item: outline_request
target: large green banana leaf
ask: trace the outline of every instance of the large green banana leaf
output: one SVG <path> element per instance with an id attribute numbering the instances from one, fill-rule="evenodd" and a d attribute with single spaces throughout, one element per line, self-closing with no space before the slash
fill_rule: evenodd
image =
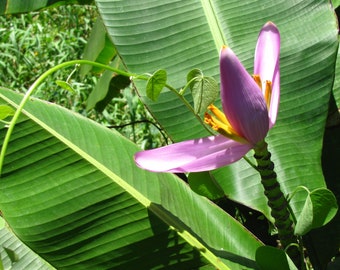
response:
<path id="1" fill-rule="evenodd" d="M 96 0 L 103 21 L 124 63 L 131 72 L 139 73 L 152 72 L 161 68 L 167 70 L 169 84 L 179 89 L 185 85 L 186 74 L 193 68 L 199 68 L 208 76 L 212 76 L 219 80 L 218 55 L 220 46 L 225 42 L 235 51 L 250 73 L 252 72 L 254 50 L 259 30 L 268 21 L 273 21 L 278 27 L 281 33 L 281 101 L 277 124 L 270 132 L 267 139 L 282 189 L 286 194 L 291 194 L 297 186 L 302 185 L 310 189 L 325 186 L 321 163 L 322 142 L 334 72 L 338 44 L 336 19 L 329 1 L 311 0 L 265 0 L 257 1 L 221 0 L 201 1 L 197 0 L 179 1 L 166 0 L 160 1 L 147 0 L 138 2 L 131 0 L 120 1 L 112 0 Z M 153 102 L 146 97 L 143 84 L 136 83 L 137 88 L 143 100 L 153 114 L 174 141 L 179 141 L 209 135 L 206 131 L 190 112 L 174 94 L 169 91 L 164 91 L 157 102 Z M 211 172 L 228 197 L 262 212 L 270 219 L 269 211 L 257 173 L 243 160 L 233 165 Z M 307 194 L 297 193 L 291 204 L 293 211 L 298 215 Z M 185 97 L 190 101 L 190 92 Z"/>
<path id="2" fill-rule="evenodd" d="M 196 269 L 208 265 L 221 269 L 253 269 L 257 267 L 254 261 L 256 249 L 262 244 L 235 220 L 205 198 L 194 193 L 182 180 L 171 174 L 156 174 L 147 172 L 136 167 L 133 160 L 133 155 L 139 148 L 117 133 L 56 105 L 32 99 L 25 106 L 22 116 L 14 129 L 5 158 L 0 185 L 0 208 L 6 220 L 16 235 L 29 247 L 57 269 L 137 269 Z M 2 88 L 0 92 L 1 103 L 17 107 L 23 96 Z M 3 124 L 0 130 L 1 142 L 8 128 Z"/>

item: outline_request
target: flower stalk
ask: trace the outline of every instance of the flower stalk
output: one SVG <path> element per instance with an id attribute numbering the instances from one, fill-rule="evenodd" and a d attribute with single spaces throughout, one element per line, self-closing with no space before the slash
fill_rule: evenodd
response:
<path id="1" fill-rule="evenodd" d="M 294 234 L 293 222 L 290 215 L 288 202 L 280 188 L 280 184 L 277 180 L 277 175 L 274 169 L 274 164 L 271 160 L 271 153 L 269 152 L 267 143 L 264 140 L 258 144 L 254 149 L 255 152 L 254 157 L 257 163 L 257 169 L 261 177 L 261 183 L 264 189 L 264 193 L 268 201 L 268 205 L 271 210 L 271 215 L 274 219 L 274 224 L 278 233 L 278 237 L 283 248 L 285 248 L 288 255 L 289 255 L 296 265 L 300 265 L 300 253 L 298 249 L 298 243 L 297 238 Z"/>

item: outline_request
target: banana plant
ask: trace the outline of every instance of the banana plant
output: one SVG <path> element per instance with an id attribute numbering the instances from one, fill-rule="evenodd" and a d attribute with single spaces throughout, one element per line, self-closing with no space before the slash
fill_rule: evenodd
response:
<path id="1" fill-rule="evenodd" d="M 26 270 L 32 261 L 38 262 L 41 268 L 74 269 L 159 269 L 281 269 L 297 269 L 283 251 L 266 246 L 240 223 L 207 198 L 225 197 L 262 213 L 269 221 L 273 222 L 258 172 L 248 163 L 254 162 L 251 154 L 231 165 L 200 174 L 189 174 L 189 179 L 200 179 L 200 186 L 191 181 L 189 186 L 174 174 L 148 172 L 137 167 L 132 156 L 141 149 L 120 135 L 61 107 L 1 88 L 0 95 L 2 122 L 0 134 L 3 145 L 0 188 L 0 208 L 6 223 L 0 234 L 13 239 L 12 231 L 33 253 L 28 253 L 32 260 L 22 260 L 24 251 L 17 251 L 5 240 L 0 254 L 5 268 L 18 267 L 18 262 L 26 263 Z M 339 229 L 338 216 L 323 229 L 316 229 L 327 223 L 335 214 L 337 208 L 335 198 L 327 188 L 340 192 L 335 182 L 340 172 L 329 155 L 340 150 L 338 143 L 334 140 L 337 130 L 328 128 L 327 118 L 329 109 L 338 102 L 339 91 L 335 66 L 338 52 L 337 21 L 329 1 L 304 0 L 296 1 L 197 1 L 137 1 L 96 0 L 97 6 L 103 23 L 120 60 L 127 69 L 123 75 L 134 77 L 133 83 L 142 100 L 174 143 L 211 135 L 200 120 L 202 111 L 195 110 L 196 97 L 188 89 L 187 74 L 195 68 L 203 72 L 205 78 L 212 78 L 219 84 L 219 50 L 224 45 L 231 47 L 250 74 L 253 68 L 254 46 L 260 29 L 268 21 L 275 23 L 281 34 L 281 101 L 276 123 L 266 138 L 281 188 L 289 201 L 290 212 L 295 219 L 295 233 L 305 245 L 314 268 L 324 268 L 339 247 Z M 202 193 L 198 195 L 202 186 L 206 190 L 213 186 L 213 194 Z M 165 72 L 167 80 L 160 80 L 156 77 Z M 156 95 L 150 87 L 150 80 L 153 86 L 158 84 Z M 221 108 L 221 100 L 216 100 L 215 105 Z M 333 241 L 325 241 L 331 234 Z"/>

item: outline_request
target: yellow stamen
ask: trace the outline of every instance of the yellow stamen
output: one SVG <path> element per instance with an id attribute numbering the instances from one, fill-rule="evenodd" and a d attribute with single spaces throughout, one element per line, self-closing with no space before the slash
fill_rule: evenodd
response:
<path id="1" fill-rule="evenodd" d="M 253 76 L 252 76 L 254 80 L 257 84 L 259 87 L 261 91 L 262 88 L 262 83 L 261 79 L 259 75 L 254 74 Z"/>
<path id="2" fill-rule="evenodd" d="M 208 106 L 208 110 L 209 110 L 223 123 L 229 127 L 229 129 L 232 129 L 232 127 L 225 115 L 224 113 L 215 106 L 212 104 Z"/>
<path id="3" fill-rule="evenodd" d="M 267 108 L 269 111 L 270 106 L 272 91 L 272 84 L 268 79 L 266 82 L 264 93 L 264 98 L 266 102 Z"/>
<path id="4" fill-rule="evenodd" d="M 271 81 L 267 80 L 265 82 L 265 89 L 263 89 L 263 87 L 261 79 L 259 75 L 256 74 L 252 76 L 257 85 L 259 86 L 264 96 L 265 101 L 266 101 L 267 108 L 269 111 L 271 98 L 272 90 L 272 85 Z"/>
<path id="5" fill-rule="evenodd" d="M 211 126 L 211 128 L 224 136 L 236 141 L 243 143 L 248 143 L 248 141 L 238 134 L 231 125 L 230 123 L 223 112 L 221 111 L 215 106 L 211 104 L 207 108 L 212 112 L 213 116 L 206 112 L 204 116 L 204 122 L 209 125 Z"/>

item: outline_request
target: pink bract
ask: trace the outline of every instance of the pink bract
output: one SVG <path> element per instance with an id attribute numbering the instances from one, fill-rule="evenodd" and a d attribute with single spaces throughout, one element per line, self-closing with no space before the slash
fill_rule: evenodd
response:
<path id="1" fill-rule="evenodd" d="M 135 161 L 138 166 L 144 169 L 157 172 L 192 172 L 212 170 L 235 162 L 241 158 L 259 142 L 263 140 L 267 134 L 268 130 L 275 124 L 278 111 L 280 91 L 279 55 L 280 49 L 280 35 L 278 29 L 272 22 L 268 22 L 262 28 L 259 35 L 255 51 L 254 64 L 254 74 L 259 75 L 261 79 L 263 87 L 266 85 L 266 81 L 270 81 L 272 86 L 272 91 L 270 105 L 268 110 L 264 96 L 260 88 L 249 73 L 246 70 L 232 50 L 225 46 L 222 47 L 220 55 L 221 98 L 224 113 L 235 131 L 245 139 L 246 143 L 237 142 L 227 137 L 220 135 L 185 141 L 152 150 L 142 151 L 135 154 Z"/>

